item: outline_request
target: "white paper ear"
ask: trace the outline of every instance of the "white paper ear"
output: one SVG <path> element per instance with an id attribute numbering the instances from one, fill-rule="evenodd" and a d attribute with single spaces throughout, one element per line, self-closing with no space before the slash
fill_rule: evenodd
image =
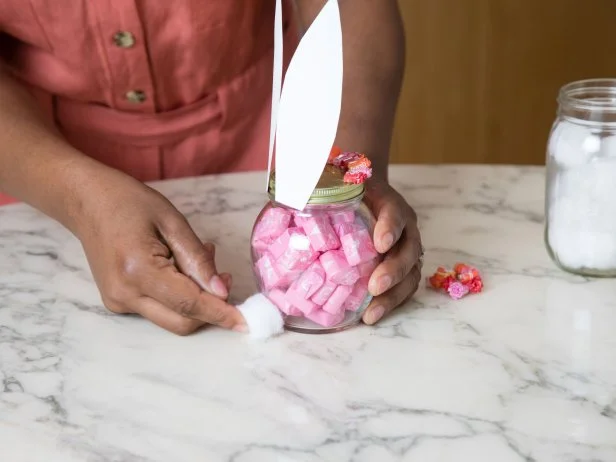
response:
<path id="1" fill-rule="evenodd" d="M 286 73 L 278 108 L 276 128 L 276 201 L 301 211 L 306 205 L 313 190 L 316 186 L 325 166 L 336 136 L 340 116 L 343 78 L 343 63 L 342 34 L 339 8 L 337 0 L 328 0 L 301 40 L 293 56 Z"/>
<path id="2" fill-rule="evenodd" d="M 280 0 L 276 0 L 274 30 L 274 52 L 273 73 L 272 96 L 271 116 L 270 133 L 269 150 L 267 169 L 266 190 L 268 189 L 271 169 L 277 122 L 278 109 L 280 98 L 282 82 L 283 54 L 282 5 Z"/>

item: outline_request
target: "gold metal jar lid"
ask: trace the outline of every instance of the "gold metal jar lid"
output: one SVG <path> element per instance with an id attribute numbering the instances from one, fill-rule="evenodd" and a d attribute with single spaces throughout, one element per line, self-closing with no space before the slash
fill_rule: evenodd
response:
<path id="1" fill-rule="evenodd" d="M 344 173 L 340 168 L 327 164 L 318 182 L 309 199 L 308 204 L 331 204 L 343 202 L 354 199 L 361 196 L 364 192 L 364 184 L 348 184 L 343 181 Z M 275 172 L 272 172 L 269 183 L 269 188 L 268 192 L 271 200 L 275 199 Z"/>

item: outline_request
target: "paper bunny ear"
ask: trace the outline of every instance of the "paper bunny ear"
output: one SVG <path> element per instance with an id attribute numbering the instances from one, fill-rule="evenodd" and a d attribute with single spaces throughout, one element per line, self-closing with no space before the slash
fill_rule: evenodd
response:
<path id="1" fill-rule="evenodd" d="M 339 8 L 337 0 L 328 0 L 301 40 L 292 58 L 286 73 L 277 111 L 276 130 L 276 201 L 301 211 L 306 205 L 321 175 L 336 137 L 341 109 L 343 70 L 342 32 Z"/>
<path id="2" fill-rule="evenodd" d="M 282 83 L 283 55 L 283 38 L 282 15 L 282 5 L 281 0 L 276 0 L 274 30 L 274 54 L 273 73 L 272 96 L 270 133 L 269 150 L 267 169 L 266 191 L 269 185 L 269 182 L 277 123 L 278 108 L 279 104 Z"/>

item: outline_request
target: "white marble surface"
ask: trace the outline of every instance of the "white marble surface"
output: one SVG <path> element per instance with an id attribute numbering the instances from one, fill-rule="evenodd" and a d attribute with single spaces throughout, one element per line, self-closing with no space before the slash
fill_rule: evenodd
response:
<path id="1" fill-rule="evenodd" d="M 426 271 L 461 260 L 474 264 L 484 273 L 486 292 L 457 302 L 422 288 L 413 301 L 375 328 L 364 326 L 339 334 L 316 336 L 289 333 L 266 343 L 256 343 L 239 334 L 210 329 L 188 338 L 173 336 L 139 318 L 108 315 L 102 307 L 78 242 L 57 224 L 23 205 L 0 208 L 0 460 L 8 462 L 116 462 L 251 461 L 420 462 L 616 461 L 616 280 L 587 280 L 562 273 L 548 260 L 542 238 L 543 170 L 538 168 L 476 167 L 394 167 L 391 180 L 417 209 L 427 250 Z M 254 289 L 248 266 L 248 236 L 252 222 L 264 201 L 262 174 L 167 182 L 157 185 L 187 215 L 201 237 L 216 241 L 221 268 L 235 274 L 235 298 L 242 299 Z"/>

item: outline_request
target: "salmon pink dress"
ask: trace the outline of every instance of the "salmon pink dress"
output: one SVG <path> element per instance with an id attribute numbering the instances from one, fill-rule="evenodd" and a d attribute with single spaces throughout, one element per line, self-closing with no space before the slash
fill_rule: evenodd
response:
<path id="1" fill-rule="evenodd" d="M 139 0 L 0 0 L 0 60 L 35 96 L 45 114 L 50 117 L 69 142 L 83 153 L 142 181 L 261 169 L 266 168 L 269 133 L 275 0 L 184 0 L 162 1 Z M 290 3 L 284 1 L 285 67 L 298 41 Z M 11 197 L 0 195 L 0 205 L 12 202 Z"/>

